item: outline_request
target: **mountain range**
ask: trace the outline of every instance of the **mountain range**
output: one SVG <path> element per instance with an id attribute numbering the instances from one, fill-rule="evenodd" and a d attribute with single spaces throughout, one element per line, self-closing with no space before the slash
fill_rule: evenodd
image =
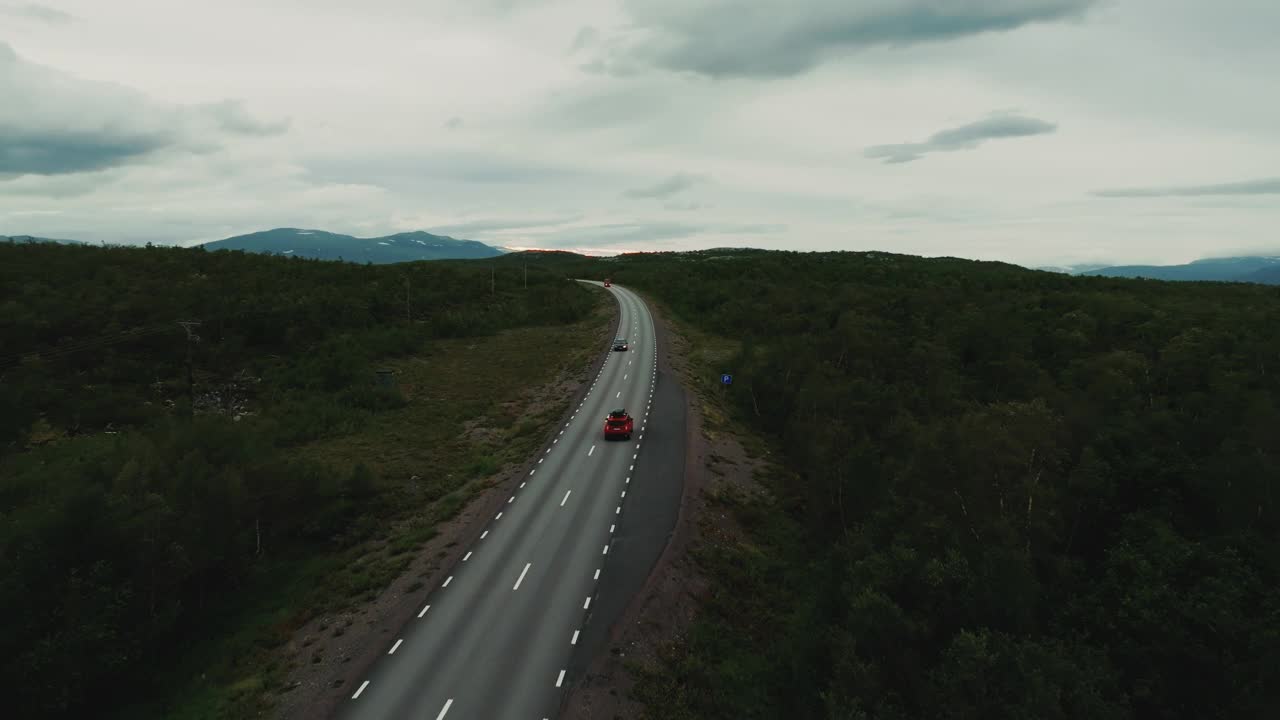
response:
<path id="1" fill-rule="evenodd" d="M 439 259 L 480 259 L 503 255 L 507 251 L 476 241 L 462 240 L 421 231 L 407 232 L 378 237 L 364 238 L 318 230 L 309 230 L 293 228 L 278 228 L 205 243 L 203 247 L 208 250 L 233 250 L 331 260 L 343 260 L 361 263 L 368 262 L 380 264 Z"/>
<path id="2" fill-rule="evenodd" d="M 1246 282 L 1266 284 L 1280 284 L 1280 256 L 1240 256 L 1234 257 L 1200 259 L 1186 264 L 1158 266 L 1154 265 L 1104 266 L 1092 265 L 1057 267 L 1040 267 L 1036 269 L 1070 274 L 1111 277 L 1143 278 L 1176 281 L 1205 281 Z"/>

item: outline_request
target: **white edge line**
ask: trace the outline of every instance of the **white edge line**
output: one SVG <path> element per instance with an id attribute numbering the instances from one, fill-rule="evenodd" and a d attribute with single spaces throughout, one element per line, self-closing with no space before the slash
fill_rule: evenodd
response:
<path id="1" fill-rule="evenodd" d="M 360 686 L 357 691 L 353 694 L 352 699 L 357 699 L 369 684 L 370 680 L 365 680 Z"/>
<path id="2" fill-rule="evenodd" d="M 453 577 L 451 574 L 444 582 L 442 586 L 443 587 L 447 587 L 450 583 L 452 581 Z"/>
<path id="3" fill-rule="evenodd" d="M 420 612 L 418 615 L 418 618 L 422 618 L 427 612 L 430 608 L 431 607 L 430 605 L 426 605 Z"/>
<path id="4" fill-rule="evenodd" d="M 395 643 L 388 652 L 387 654 L 390 655 L 394 654 L 397 649 L 399 648 L 403 641 L 403 638 L 399 638 Z"/>

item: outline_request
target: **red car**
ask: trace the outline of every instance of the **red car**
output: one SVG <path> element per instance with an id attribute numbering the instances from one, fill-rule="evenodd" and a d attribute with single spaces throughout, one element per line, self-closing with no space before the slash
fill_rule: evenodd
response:
<path id="1" fill-rule="evenodd" d="M 603 282 L 603 286 L 606 287 L 611 287 L 611 284 L 610 279 L 606 278 Z"/>
<path id="2" fill-rule="evenodd" d="M 604 424 L 604 435 L 606 440 L 615 438 L 626 439 L 630 439 L 632 434 L 634 425 L 633 418 L 627 414 L 626 409 L 616 409 L 609 413 Z"/>

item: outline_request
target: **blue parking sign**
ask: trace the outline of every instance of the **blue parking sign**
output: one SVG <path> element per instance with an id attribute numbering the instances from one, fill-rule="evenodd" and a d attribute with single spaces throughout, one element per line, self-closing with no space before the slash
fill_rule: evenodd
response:
<path id="1" fill-rule="evenodd" d="M 726 385 L 730 385 L 732 382 L 732 375 L 728 374 L 722 374 L 721 379 L 722 384 Z"/>

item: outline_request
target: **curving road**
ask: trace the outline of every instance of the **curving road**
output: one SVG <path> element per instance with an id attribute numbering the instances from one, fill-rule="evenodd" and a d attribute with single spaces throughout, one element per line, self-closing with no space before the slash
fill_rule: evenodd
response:
<path id="1" fill-rule="evenodd" d="M 594 601 L 620 518 L 626 511 L 628 490 L 638 462 L 642 462 L 645 432 L 657 382 L 655 329 L 649 312 L 637 295 L 617 286 L 610 288 L 621 308 L 618 335 L 632 340 L 630 352 L 612 352 L 579 407 L 546 448 L 534 468 L 448 578 L 427 596 L 417 617 L 390 640 L 385 654 L 334 715 L 343 720 L 422 718 L 429 720 L 525 720 L 554 717 L 567 684 L 566 671 Z M 624 406 L 637 421 L 631 441 L 604 441 L 601 425 L 609 410 Z"/>

